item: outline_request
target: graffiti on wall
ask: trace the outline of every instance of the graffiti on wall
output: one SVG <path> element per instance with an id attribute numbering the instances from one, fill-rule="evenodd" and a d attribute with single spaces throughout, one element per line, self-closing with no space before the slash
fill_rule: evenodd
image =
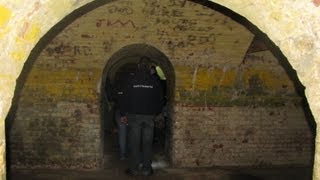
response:
<path id="1" fill-rule="evenodd" d="M 124 27 L 128 28 L 126 27 L 131 27 L 135 28 L 136 27 L 135 23 L 131 20 L 130 19 L 128 20 L 122 20 L 118 19 L 114 20 L 108 19 L 98 19 L 96 23 L 96 27 L 98 28 L 105 27 L 119 27 L 124 28 Z"/>
<path id="2" fill-rule="evenodd" d="M 92 51 L 91 47 L 86 45 L 67 45 L 63 43 L 60 43 L 59 45 L 51 47 L 47 47 L 46 50 L 48 56 L 55 56 L 59 55 L 70 56 L 79 56 L 77 55 L 89 56 L 93 54 Z"/>
<path id="3" fill-rule="evenodd" d="M 82 45 L 84 46 L 76 45 L 74 47 L 74 51 L 73 51 L 75 56 L 80 55 L 82 55 L 87 56 L 92 55 L 92 51 L 90 46 Z"/>
<path id="4" fill-rule="evenodd" d="M 111 51 L 112 49 L 113 41 L 114 41 L 112 37 L 110 38 L 112 39 L 105 40 L 103 43 L 103 47 L 105 53 L 106 51 L 106 53 Z"/>
<path id="5" fill-rule="evenodd" d="M 112 14 L 116 14 L 129 15 L 133 14 L 133 12 L 134 12 L 132 8 L 127 6 L 121 6 L 113 5 L 109 7 L 108 6 L 107 13 Z"/>

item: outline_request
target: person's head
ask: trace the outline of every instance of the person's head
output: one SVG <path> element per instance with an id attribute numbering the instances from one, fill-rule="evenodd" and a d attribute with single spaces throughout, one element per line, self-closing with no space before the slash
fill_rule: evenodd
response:
<path id="1" fill-rule="evenodd" d="M 153 75 L 157 73 L 156 68 L 156 66 L 152 65 L 150 67 L 150 74 Z"/>
<path id="2" fill-rule="evenodd" d="M 137 69 L 138 67 L 138 71 L 143 72 L 147 72 L 149 71 L 150 59 L 150 58 L 146 56 L 142 56 L 139 61 L 138 64 Z"/>

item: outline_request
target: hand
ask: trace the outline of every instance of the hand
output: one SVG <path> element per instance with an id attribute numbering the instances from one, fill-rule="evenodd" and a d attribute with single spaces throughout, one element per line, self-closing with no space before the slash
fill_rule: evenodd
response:
<path id="1" fill-rule="evenodd" d="M 128 120 L 126 116 L 121 116 L 120 118 L 120 122 L 124 124 L 128 124 Z"/>

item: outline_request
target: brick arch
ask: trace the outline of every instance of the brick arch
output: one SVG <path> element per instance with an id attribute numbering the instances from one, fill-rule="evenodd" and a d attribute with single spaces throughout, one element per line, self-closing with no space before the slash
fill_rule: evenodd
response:
<path id="1" fill-rule="evenodd" d="M 300 1 L 292 2 L 291 0 L 275 1 L 267 1 L 245 0 L 238 1 L 220 0 L 213 0 L 211 1 L 222 5 L 245 17 L 254 24 L 261 30 L 268 35 L 271 40 L 279 47 L 297 73 L 300 80 L 306 87 L 306 94 L 310 107 L 317 122 L 319 121 L 320 115 L 320 103 L 317 101 L 320 97 L 319 91 L 320 77 L 320 71 L 319 64 L 320 54 L 317 50 L 320 44 L 319 36 L 320 28 L 319 22 L 320 16 L 318 7 L 319 5 L 318 1 Z M 91 0 L 71 0 L 62 6 L 58 1 L 46 0 L 40 3 L 36 1 L 32 3 L 25 1 L 18 4 L 10 0 L 6 0 L 0 2 L 1 6 L 0 31 L 1 46 L 4 53 L 1 53 L 0 59 L 3 61 L 1 70 L 2 74 L 0 81 L 2 88 L 0 90 L 1 97 L 0 104 L 0 116 L 2 120 L 1 137 L 1 144 L 0 173 L 1 178 L 5 180 L 5 153 L 4 120 L 9 110 L 13 96 L 16 78 L 20 75 L 23 65 L 32 49 L 43 35 L 51 28 L 63 18 L 75 10 L 93 1 Z M 318 149 L 320 142 L 319 136 L 317 135 L 314 170 L 314 179 L 320 179 L 320 153 Z M 110 2 L 106 0 L 102 2 Z"/>
<path id="2" fill-rule="evenodd" d="M 113 54 L 108 61 L 108 62 L 104 70 L 104 76 L 108 76 L 113 83 L 114 77 L 119 68 L 128 63 L 136 63 L 138 62 L 140 57 L 144 56 L 148 56 L 151 60 L 151 62 L 161 67 L 165 75 L 165 76 L 170 77 L 167 81 L 169 89 L 167 91 L 169 98 L 170 101 L 173 101 L 174 97 L 175 77 L 174 68 L 169 59 L 165 54 L 155 47 L 148 44 L 131 44 L 124 47 L 123 47 Z M 102 77 L 103 81 L 105 81 L 106 77 Z"/>

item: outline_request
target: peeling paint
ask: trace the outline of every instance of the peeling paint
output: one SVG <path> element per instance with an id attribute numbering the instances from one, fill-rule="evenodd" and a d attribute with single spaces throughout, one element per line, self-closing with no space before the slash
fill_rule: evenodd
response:
<path id="1" fill-rule="evenodd" d="M 317 7 L 319 7 L 320 3 L 320 0 L 313 0 L 313 4 Z"/>
<path id="2" fill-rule="evenodd" d="M 36 12 L 41 8 L 41 2 L 37 1 L 38 2 L 34 3 L 34 7 L 32 11 L 29 13 L 28 12 L 28 16 L 31 16 L 32 15 Z"/>
<path id="3" fill-rule="evenodd" d="M 4 35 L 8 34 L 11 30 L 12 29 L 6 26 L 5 28 L 0 28 L 0 39 L 2 39 Z"/>
<path id="4" fill-rule="evenodd" d="M 278 21 L 282 20 L 282 14 L 279 12 L 273 12 L 272 14 L 271 12 L 271 16 L 274 20 Z"/>
<path id="5" fill-rule="evenodd" d="M 49 9 L 55 17 L 60 17 L 64 15 L 67 10 L 67 9 L 71 9 L 73 4 L 73 2 L 71 1 L 48 1 L 47 7 L 48 5 Z"/>
<path id="6" fill-rule="evenodd" d="M 26 55 L 27 54 L 25 50 L 18 50 L 20 51 L 15 51 L 10 54 L 12 59 L 17 60 L 23 60 Z"/>
<path id="7" fill-rule="evenodd" d="M 1 29 L 4 25 L 8 24 L 7 23 L 10 19 L 12 13 L 11 10 L 1 5 L 0 6 L 0 27 Z"/>
<path id="8" fill-rule="evenodd" d="M 198 67 L 196 67 L 193 73 L 192 80 L 192 94 L 194 94 L 195 88 L 195 84 L 197 76 Z"/>
<path id="9" fill-rule="evenodd" d="M 35 41 L 39 38 L 41 31 L 40 27 L 38 25 L 32 24 L 34 25 L 29 26 L 28 30 L 26 32 L 23 37 L 24 37 L 25 40 L 30 41 Z"/>

